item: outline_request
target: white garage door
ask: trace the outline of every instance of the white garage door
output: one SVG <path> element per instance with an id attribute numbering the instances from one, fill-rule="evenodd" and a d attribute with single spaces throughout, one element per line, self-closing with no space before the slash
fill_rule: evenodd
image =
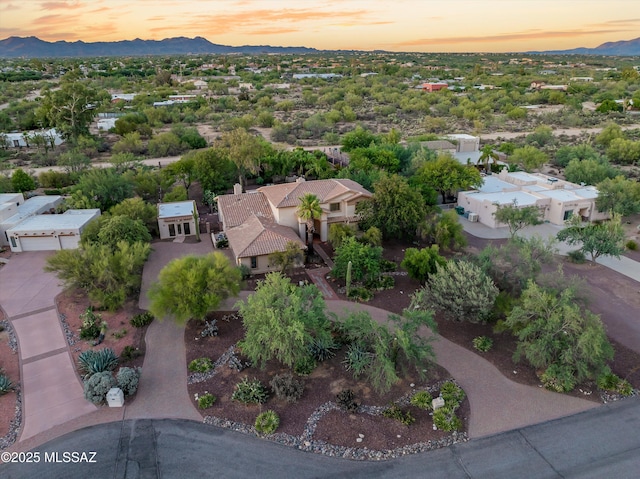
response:
<path id="1" fill-rule="evenodd" d="M 23 252 L 30 251 L 39 251 L 58 250 L 59 246 L 58 239 L 52 236 L 41 236 L 39 237 L 21 237 L 20 240 L 21 247 Z"/>
<path id="2" fill-rule="evenodd" d="M 81 237 L 74 235 L 69 235 L 67 236 L 59 236 L 61 247 L 63 249 L 76 249 L 78 248 L 79 238 Z"/>

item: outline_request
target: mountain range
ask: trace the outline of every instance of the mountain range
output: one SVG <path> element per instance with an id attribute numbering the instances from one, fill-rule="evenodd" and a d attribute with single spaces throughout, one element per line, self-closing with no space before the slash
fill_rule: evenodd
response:
<path id="1" fill-rule="evenodd" d="M 249 45 L 237 47 L 215 44 L 202 37 L 189 38 L 185 37 L 168 38 L 163 40 L 143 40 L 139 39 L 110 42 L 86 42 L 80 41 L 70 42 L 64 41 L 48 42 L 35 37 L 19 37 L 13 36 L 0 41 L 0 58 L 50 58 L 73 57 L 128 56 L 188 54 L 228 54 L 235 53 L 252 54 L 285 53 L 293 54 L 316 53 L 322 51 L 313 48 L 301 47 L 285 47 L 265 45 Z M 583 47 L 567 50 L 545 51 L 531 51 L 525 53 L 538 54 L 566 54 L 624 56 L 640 56 L 640 38 L 624 41 L 608 42 L 594 48 Z"/>
<path id="2" fill-rule="evenodd" d="M 594 48 L 581 47 L 568 50 L 543 51 L 527 52 L 527 53 L 550 54 L 569 54 L 592 55 L 617 56 L 640 56 L 640 37 L 626 41 L 606 42 Z"/>
<path id="3" fill-rule="evenodd" d="M 170 38 L 161 40 L 143 40 L 139 39 L 111 42 L 94 42 L 90 43 L 81 41 L 70 42 L 64 41 L 48 42 L 35 37 L 17 37 L 13 36 L 0 41 L 0 58 L 50 58 L 75 57 L 128 56 L 192 54 L 222 54 L 241 53 L 248 54 L 281 53 L 297 54 L 319 52 L 315 49 L 303 47 L 283 47 L 264 45 L 233 47 L 211 43 L 207 39 L 200 37 L 191 38 L 181 37 Z"/>

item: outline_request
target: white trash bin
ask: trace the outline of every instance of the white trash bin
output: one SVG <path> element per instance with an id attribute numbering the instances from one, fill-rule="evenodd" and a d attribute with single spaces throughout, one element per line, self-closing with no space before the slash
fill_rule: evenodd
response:
<path id="1" fill-rule="evenodd" d="M 119 388 L 111 388 L 108 392 L 106 397 L 109 407 L 122 407 L 124 404 L 124 396 L 123 391 Z"/>

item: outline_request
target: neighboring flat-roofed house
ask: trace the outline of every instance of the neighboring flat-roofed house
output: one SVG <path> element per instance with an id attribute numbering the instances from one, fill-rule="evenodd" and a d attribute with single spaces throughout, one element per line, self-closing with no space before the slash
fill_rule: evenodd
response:
<path id="1" fill-rule="evenodd" d="M 13 194 L 0 195 L 0 245 L 9 245 L 9 239 L 8 230 L 20 224 L 28 218 L 37 215 L 54 212 L 56 207 L 62 203 L 62 197 L 58 195 L 44 196 L 34 196 L 25 201 L 21 193 Z"/>
<path id="2" fill-rule="evenodd" d="M 82 232 L 88 223 L 100 216 L 100 209 L 84 209 L 78 210 L 70 209 L 61 214 L 41 214 L 28 217 L 15 226 L 7 230 L 10 245 L 12 252 L 45 251 L 52 251 L 78 248 Z"/>
<path id="3" fill-rule="evenodd" d="M 464 208 L 466 213 L 472 214 L 471 218 L 491 227 L 497 227 L 506 226 L 495 221 L 494 213 L 499 206 L 511 204 L 521 207 L 536 206 L 540 208 L 543 220 L 560 226 L 573 215 L 579 215 L 584 221 L 594 221 L 608 218 L 608 213 L 598 212 L 595 202 L 599 193 L 595 187 L 578 185 L 539 173 L 511 172 L 504 170 L 497 176 L 488 176 L 484 178 L 484 184 L 477 190 L 458 193 L 458 205 Z"/>
<path id="4" fill-rule="evenodd" d="M 263 187 L 254 192 L 218 196 L 217 200 L 221 227 L 226 234 L 231 248 L 238 264 L 246 264 L 255 272 L 265 272 L 271 270 L 268 257 L 271 253 L 284 250 L 288 241 L 295 241 L 301 248 L 305 250 L 306 222 L 298 217 L 297 210 L 301 197 L 309 193 L 318 197 L 322 213 L 321 217 L 315 221 L 314 229 L 322 241 L 327 241 L 329 225 L 333 223 L 356 223 L 358 219 L 355 212 L 355 207 L 358 202 L 371 197 L 371 193 L 354 181 L 345 179 L 336 179 L 309 181 L 300 178 L 297 182 Z"/>
<path id="5" fill-rule="evenodd" d="M 444 89 L 448 89 L 449 85 L 447 83 L 443 82 L 437 82 L 433 83 L 429 82 L 427 83 L 423 83 L 421 87 L 423 91 L 432 92 L 434 92 L 439 91 Z"/>
<path id="6" fill-rule="evenodd" d="M 158 209 L 158 224 L 161 239 L 167 239 L 190 236 L 196 235 L 196 229 L 197 225 L 194 213 L 196 211 L 195 202 L 191 201 L 186 201 L 167 203 L 161 203 L 157 205 Z"/>

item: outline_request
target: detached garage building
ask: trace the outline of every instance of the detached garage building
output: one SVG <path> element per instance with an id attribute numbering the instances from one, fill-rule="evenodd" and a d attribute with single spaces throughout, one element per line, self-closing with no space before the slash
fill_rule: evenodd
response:
<path id="1" fill-rule="evenodd" d="M 194 201 L 182 201 L 180 202 L 164 203 L 158 204 L 158 222 L 160 237 L 162 239 L 173 239 L 183 237 L 196 235 L 196 220 L 195 216 L 196 208 Z"/>
<path id="2" fill-rule="evenodd" d="M 6 231 L 12 252 L 42 251 L 70 249 L 78 248 L 81 234 L 86 225 L 101 214 L 99 209 L 89 209 L 75 210 L 71 209 L 62 214 L 38 215 L 28 217 L 17 225 Z"/>
<path id="3" fill-rule="evenodd" d="M 46 213 L 54 213 L 57 206 L 62 203 L 62 197 L 57 195 L 51 196 L 35 196 L 30 198 L 25 201 L 22 193 L 16 193 L 12 194 L 0 194 L 0 245 L 9 246 L 8 230 L 17 226 L 28 218 Z"/>

